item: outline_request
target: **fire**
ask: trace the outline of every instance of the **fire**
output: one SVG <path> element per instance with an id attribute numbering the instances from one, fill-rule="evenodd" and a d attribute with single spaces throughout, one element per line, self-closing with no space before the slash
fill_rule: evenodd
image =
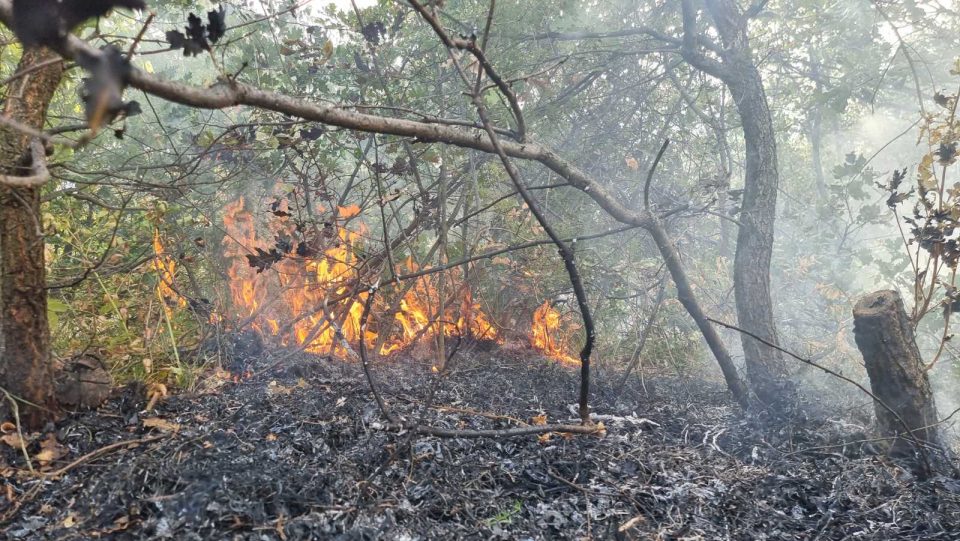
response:
<path id="1" fill-rule="evenodd" d="M 156 289 L 157 295 L 168 316 L 172 308 L 171 304 L 180 307 L 186 306 L 186 300 L 177 293 L 173 287 L 177 263 L 175 259 L 171 256 L 167 255 L 160 237 L 159 229 L 154 228 L 153 245 L 155 256 L 152 262 L 152 266 L 159 278 Z"/>
<path id="2" fill-rule="evenodd" d="M 258 238 L 253 215 L 245 209 L 245 200 L 241 198 L 225 207 L 223 220 L 227 234 L 224 240 L 224 255 L 232 260 L 227 273 L 230 278 L 230 290 L 235 320 L 251 320 L 251 325 L 262 334 L 279 336 L 283 345 L 297 344 L 314 353 L 343 352 L 344 343 L 355 343 L 361 337 L 360 319 L 364 294 L 339 304 L 328 305 L 328 298 L 349 295 L 348 289 L 357 262 L 353 249 L 361 234 L 341 227 L 321 242 L 327 247 L 321 252 L 309 258 L 285 254 L 266 272 L 259 272 L 250 264 L 246 256 L 258 248 L 266 252 L 277 249 L 275 243 L 268 243 Z M 268 225 L 277 237 L 293 238 L 294 226 L 281 218 Z M 338 219 L 345 219 L 358 214 L 359 207 L 338 208 Z M 373 341 L 376 334 L 366 333 L 365 339 Z M 338 339 L 338 328 L 344 340 Z"/>
<path id="3" fill-rule="evenodd" d="M 234 322 L 249 322 L 260 334 L 276 336 L 282 345 L 297 345 L 313 353 L 342 355 L 362 339 L 372 347 L 378 340 L 378 333 L 361 329 L 361 318 L 367 293 L 353 294 L 360 262 L 355 252 L 365 232 L 363 224 L 351 229 L 345 222 L 361 213 L 358 206 L 337 207 L 332 220 L 318 232 L 300 233 L 297 243 L 306 243 L 307 251 L 292 246 L 263 272 L 252 266 L 251 254 L 277 250 L 279 242 L 268 242 L 258 237 L 253 217 L 242 198 L 225 207 L 223 221 L 227 235 L 224 239 L 223 254 L 230 262 L 228 273 Z M 496 329 L 471 296 L 455 290 L 445 291 L 447 301 L 442 318 L 433 307 L 439 303 L 436 283 L 430 276 L 421 276 L 399 302 L 397 312 L 384 320 L 393 323 L 394 328 L 379 329 L 386 334 L 380 353 L 387 354 L 436 337 L 440 331 L 448 336 L 466 332 L 477 338 L 497 340 Z M 276 239 L 294 239 L 297 227 L 287 219 L 285 210 L 266 226 Z M 386 301 L 379 297 L 374 312 L 386 310 Z M 417 267 L 408 257 L 405 272 L 417 271 Z M 448 299 L 462 299 L 451 303 Z"/>
<path id="4" fill-rule="evenodd" d="M 435 282 L 428 275 L 418 278 L 414 286 L 404 295 L 399 304 L 399 311 L 393 316 L 401 331 L 401 335 L 393 340 L 384 344 L 380 351 L 383 355 L 406 347 L 419 340 L 429 340 L 434 338 L 441 332 L 446 336 L 454 336 L 464 334 L 477 339 L 493 341 L 499 341 L 497 330 L 483 311 L 479 303 L 474 301 L 470 293 L 454 290 L 446 292 L 444 314 L 439 318 L 436 310 L 430 310 L 431 306 L 438 305 L 440 298 Z M 409 257 L 404 264 L 404 272 L 415 272 L 420 267 Z M 459 277 L 458 273 L 452 271 L 453 283 Z M 448 302 L 452 298 L 463 299 L 458 303 Z"/>
<path id="5" fill-rule="evenodd" d="M 561 336 L 564 331 L 561 313 L 549 304 L 546 300 L 533 314 L 531 341 L 532 346 L 551 358 L 564 362 L 574 364 L 579 364 L 580 360 L 572 356 L 566 351 L 566 346 Z"/>

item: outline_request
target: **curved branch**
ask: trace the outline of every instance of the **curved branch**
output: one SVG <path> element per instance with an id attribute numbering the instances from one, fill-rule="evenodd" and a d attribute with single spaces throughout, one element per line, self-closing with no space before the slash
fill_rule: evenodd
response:
<path id="1" fill-rule="evenodd" d="M 13 187 L 36 187 L 44 184 L 49 180 L 50 175 L 46 165 L 46 156 L 44 147 L 38 138 L 34 138 L 29 145 L 32 175 L 24 176 L 0 175 L 0 184 Z"/>
<path id="2" fill-rule="evenodd" d="M 717 60 L 707 57 L 700 49 L 701 40 L 696 27 L 696 13 L 691 0 L 681 0 L 683 31 L 683 38 L 681 52 L 684 59 L 694 67 L 708 74 L 721 79 L 728 77 L 728 68 Z"/>

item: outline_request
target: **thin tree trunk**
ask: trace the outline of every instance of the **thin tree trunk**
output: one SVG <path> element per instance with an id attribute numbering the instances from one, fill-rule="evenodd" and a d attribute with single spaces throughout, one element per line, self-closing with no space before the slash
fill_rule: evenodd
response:
<path id="1" fill-rule="evenodd" d="M 740 80 L 729 85 L 738 107 L 743 128 L 746 151 L 744 192 L 739 220 L 742 225 L 738 230 L 737 245 L 734 261 L 734 279 L 736 307 L 740 326 L 774 344 L 779 344 L 774 318 L 770 281 L 770 273 L 779 178 L 776 142 L 771 117 L 759 72 L 753 64 L 743 64 Z M 787 379 L 786 364 L 779 350 L 769 347 L 747 335 L 741 335 L 747 372 L 754 391 L 761 402 L 772 406 L 788 402 L 793 386 Z"/>
<path id="2" fill-rule="evenodd" d="M 677 291 L 678 299 L 694 320 L 717 361 L 728 387 L 735 399 L 741 406 L 746 408 L 749 404 L 749 391 L 738 373 L 730 355 L 716 330 L 712 325 L 703 311 L 688 281 L 679 256 L 661 221 L 657 217 L 652 217 L 648 230 L 657 246 L 674 282 Z"/>
<path id="3" fill-rule="evenodd" d="M 0 385 L 20 400 L 19 409 L 22 423 L 37 428 L 53 417 L 56 410 L 52 369 L 45 283 L 44 241 L 40 205 L 41 187 L 14 187 L 0 185 Z M 63 68 L 62 63 L 55 62 L 15 80 L 8 89 L 3 115 L 34 129 L 42 129 L 48 105 L 61 79 Z M 25 176 L 32 167 L 28 160 L 31 136 L 7 127 L 0 127 L 0 170 L 8 176 Z M 47 49 L 27 49 L 22 56 L 16 72 L 23 72 L 33 66 L 56 58 L 56 54 Z"/>
<path id="4" fill-rule="evenodd" d="M 779 343 L 774 322 L 770 282 L 770 270 L 779 179 L 776 140 L 771 116 L 760 73 L 752 57 L 748 33 L 748 17 L 735 0 L 706 0 L 705 4 L 721 41 L 720 61 L 705 55 L 701 49 L 701 40 L 710 39 L 696 29 L 697 12 L 692 0 L 682 0 L 684 39 L 682 51 L 685 59 L 695 67 L 722 80 L 730 91 L 741 120 L 745 146 L 745 177 L 734 265 L 734 287 L 738 319 L 741 327 L 774 344 Z M 780 351 L 742 333 L 742 341 L 747 372 L 757 398 L 764 404 L 780 408 L 792 402 L 793 386 L 787 379 L 786 364 Z"/>

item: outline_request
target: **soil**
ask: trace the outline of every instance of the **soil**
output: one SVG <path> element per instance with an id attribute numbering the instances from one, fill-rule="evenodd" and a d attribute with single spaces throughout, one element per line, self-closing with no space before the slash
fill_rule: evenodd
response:
<path id="1" fill-rule="evenodd" d="M 38 473 L 28 473 L 20 447 L 1 444 L 0 537 L 7 539 L 340 539 L 698 539 L 777 540 L 960 539 L 960 481 L 943 474 L 923 480 L 882 454 L 866 429 L 853 423 L 848 412 L 795 415 L 774 419 L 741 412 L 717 383 L 658 378 L 632 382 L 617 396 L 598 379 L 592 406 L 607 430 L 605 437 L 552 434 L 498 440 L 424 437 L 391 429 L 381 417 L 358 364 L 295 354 L 278 363 L 267 353 L 247 365 L 230 367 L 234 373 L 250 376 L 236 382 L 223 371 L 208 374 L 193 392 L 170 395 L 146 413 L 147 390 L 136 386 L 121 387 L 100 409 L 73 413 L 42 434 L 31 435 L 28 449 Z M 454 374 L 441 384 L 424 422 L 446 428 L 505 428 L 538 422 L 575 422 L 576 370 L 525 352 L 464 348 Z M 430 364 L 400 357 L 378 363 L 374 372 L 392 409 L 407 419 L 419 419 L 433 377 Z"/>

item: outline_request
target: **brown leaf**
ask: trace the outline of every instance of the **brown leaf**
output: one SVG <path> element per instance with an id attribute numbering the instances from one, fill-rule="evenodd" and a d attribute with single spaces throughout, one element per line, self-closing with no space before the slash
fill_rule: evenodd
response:
<path id="1" fill-rule="evenodd" d="M 0 437 L 0 441 L 15 449 L 20 449 L 23 443 L 19 435 L 15 432 L 2 435 L 4 436 Z"/>
<path id="2" fill-rule="evenodd" d="M 636 172 L 639 168 L 639 162 L 631 156 L 625 157 L 625 162 L 628 168 Z"/>
<path id="3" fill-rule="evenodd" d="M 169 432 L 174 433 L 180 431 L 180 425 L 163 419 L 154 417 L 155 418 L 150 418 L 144 419 L 142 423 L 145 428 L 153 428 L 163 432 Z"/>
<path id="4" fill-rule="evenodd" d="M 60 444 L 52 432 L 40 443 L 41 450 L 33 457 L 41 467 L 45 466 L 58 459 L 63 457 L 69 452 L 68 448 Z"/>

